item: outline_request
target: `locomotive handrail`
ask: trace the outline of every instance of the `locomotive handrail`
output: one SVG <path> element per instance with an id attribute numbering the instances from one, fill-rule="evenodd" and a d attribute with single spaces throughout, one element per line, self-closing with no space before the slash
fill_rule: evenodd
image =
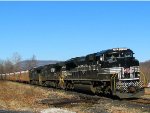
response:
<path id="1" fill-rule="evenodd" d="M 117 74 L 118 73 L 114 73 L 111 78 L 111 80 L 114 80 L 112 81 L 111 82 L 111 90 L 115 90 L 113 91 L 116 92 L 116 85 L 115 87 L 116 81 L 115 79 Z M 112 82 L 113 84 L 114 82 L 114 88 L 113 86 Z"/>
<path id="2" fill-rule="evenodd" d="M 116 79 L 117 73 L 115 73 L 114 78 L 114 89 L 116 93 Z"/>
<path id="3" fill-rule="evenodd" d="M 111 82 L 110 80 L 111 84 L 111 90 L 113 90 L 112 81 L 113 76 L 111 76 Z"/>

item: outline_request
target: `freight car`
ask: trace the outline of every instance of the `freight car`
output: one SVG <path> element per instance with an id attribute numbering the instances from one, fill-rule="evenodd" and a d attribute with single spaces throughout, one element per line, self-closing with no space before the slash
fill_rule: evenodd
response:
<path id="1" fill-rule="evenodd" d="M 16 82 L 29 83 L 30 83 L 29 72 L 28 70 L 24 71 L 16 72 L 12 73 L 0 74 L 0 80 L 6 80 Z"/>
<path id="2" fill-rule="evenodd" d="M 133 98 L 133 97 L 137 98 L 144 94 L 144 90 L 142 78 L 140 73 L 139 66 L 139 61 L 135 59 L 136 58 L 132 55 L 134 54 L 132 50 L 127 48 L 114 48 L 112 49 L 104 50 L 100 52 L 95 53 L 80 57 L 73 58 L 66 61 L 57 63 L 55 64 L 51 64 L 31 69 L 26 73 L 21 81 L 21 82 L 25 81 L 23 79 L 27 78 L 26 81 L 32 84 L 40 85 L 45 86 L 49 86 L 62 89 L 71 90 L 78 89 L 86 91 L 91 92 L 98 95 L 101 94 L 112 96 L 117 96 L 121 98 Z M 1 78 L 8 78 L 11 80 L 20 80 L 19 78 L 17 79 L 12 79 L 12 78 L 9 73 L 2 76 L 1 74 Z M 19 76 L 17 74 L 16 73 L 15 77 Z M 20 76 L 23 76 L 21 72 Z"/>

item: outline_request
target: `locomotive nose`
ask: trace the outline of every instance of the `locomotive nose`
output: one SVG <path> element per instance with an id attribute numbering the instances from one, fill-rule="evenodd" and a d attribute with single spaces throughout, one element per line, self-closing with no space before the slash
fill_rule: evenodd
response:
<path id="1" fill-rule="evenodd" d="M 128 89 L 128 93 L 136 93 L 136 88 L 133 86 L 129 86 Z"/>

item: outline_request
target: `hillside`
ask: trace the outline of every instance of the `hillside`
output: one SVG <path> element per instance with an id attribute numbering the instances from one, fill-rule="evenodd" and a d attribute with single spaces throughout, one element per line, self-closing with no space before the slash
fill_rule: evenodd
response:
<path id="1" fill-rule="evenodd" d="M 41 66 L 49 64 L 54 64 L 60 61 L 50 60 L 36 60 L 37 66 Z M 29 60 L 25 60 L 20 62 L 21 66 L 23 66 L 24 67 L 28 61 L 29 62 L 31 61 Z"/>
<path id="2" fill-rule="evenodd" d="M 54 64 L 58 62 L 59 62 L 61 61 L 51 60 L 36 60 L 35 63 L 36 63 L 36 67 L 42 66 L 50 64 Z M 30 60 L 26 60 L 22 61 L 18 64 L 20 65 L 22 70 L 26 70 L 27 68 L 27 64 L 30 64 L 28 63 L 33 61 Z"/>
<path id="3" fill-rule="evenodd" d="M 148 82 L 150 82 L 150 59 L 149 61 L 141 62 L 140 65 L 140 69 L 143 74 L 144 72 L 145 77 L 146 75 L 147 81 Z"/>

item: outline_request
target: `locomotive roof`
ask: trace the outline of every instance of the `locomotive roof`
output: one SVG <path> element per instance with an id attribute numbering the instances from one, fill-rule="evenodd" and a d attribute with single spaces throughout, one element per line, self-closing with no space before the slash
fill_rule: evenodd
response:
<path id="1" fill-rule="evenodd" d="M 78 63 L 76 64 L 81 63 L 85 61 L 86 61 L 86 59 L 92 56 L 92 57 L 95 56 L 97 57 L 102 55 L 103 54 L 111 53 L 115 52 L 126 51 L 134 53 L 133 52 L 131 49 L 125 48 L 113 48 L 111 49 L 103 50 L 99 52 L 91 54 L 89 54 L 85 56 L 78 57 L 72 58 L 68 60 L 63 62 L 59 62 L 55 64 L 50 64 L 43 66 L 37 67 L 30 69 L 30 71 L 33 70 L 40 70 L 45 67 L 61 67 L 65 65 L 67 63 L 74 63 L 74 64 Z"/>
<path id="2" fill-rule="evenodd" d="M 78 57 L 72 58 L 64 62 L 81 62 L 85 60 L 86 58 L 86 57 L 94 55 L 95 56 L 100 56 L 100 55 L 114 52 L 127 51 L 134 53 L 133 52 L 131 49 L 125 48 L 113 48 L 111 49 L 103 50 L 99 52 L 91 54 L 89 54 L 85 56 Z"/>
<path id="3" fill-rule="evenodd" d="M 100 55 L 109 53 L 114 52 L 124 51 L 128 51 L 133 53 L 134 52 L 130 49 L 126 48 L 113 48 L 111 49 L 103 50 L 99 52 L 96 53 L 96 56 L 100 56 Z"/>

